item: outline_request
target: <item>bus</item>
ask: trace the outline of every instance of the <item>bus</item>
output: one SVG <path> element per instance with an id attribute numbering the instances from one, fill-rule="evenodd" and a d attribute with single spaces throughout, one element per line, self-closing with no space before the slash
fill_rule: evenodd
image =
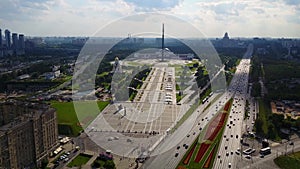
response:
<path id="1" fill-rule="evenodd" d="M 265 147 L 267 148 L 263 148 L 260 150 L 260 154 L 265 155 L 271 154 L 271 150 L 270 147 Z"/>

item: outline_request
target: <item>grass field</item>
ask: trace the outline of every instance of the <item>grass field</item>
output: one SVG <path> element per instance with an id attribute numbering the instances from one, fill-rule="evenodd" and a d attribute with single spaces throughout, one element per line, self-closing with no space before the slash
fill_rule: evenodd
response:
<path id="1" fill-rule="evenodd" d="M 268 123 L 267 119 L 268 119 L 267 117 L 270 112 L 270 110 L 263 100 L 261 99 L 258 100 L 259 106 L 259 110 L 258 117 L 262 122 L 262 130 L 264 134 L 267 134 L 268 132 Z"/>
<path id="2" fill-rule="evenodd" d="M 87 163 L 92 156 L 90 155 L 84 154 L 80 154 L 72 160 L 67 166 L 70 167 L 78 167 L 83 165 Z"/>
<path id="3" fill-rule="evenodd" d="M 300 152 L 295 152 L 297 153 L 290 154 L 286 156 L 280 156 L 275 159 L 274 160 L 275 164 L 276 164 L 282 169 L 299 169 L 300 163 Z"/>
<path id="4" fill-rule="evenodd" d="M 73 102 L 65 102 L 51 101 L 51 106 L 56 109 L 57 115 L 59 133 L 62 134 L 73 136 L 77 136 L 81 130 L 93 120 L 109 103 L 108 101 L 97 101 L 98 107 L 98 108 L 93 106 L 94 102 L 92 101 L 86 101 L 76 102 L 76 104 L 80 106 L 78 106 L 78 110 L 75 111 Z M 79 124 L 78 119 L 79 117 L 81 124 L 82 125 Z"/>

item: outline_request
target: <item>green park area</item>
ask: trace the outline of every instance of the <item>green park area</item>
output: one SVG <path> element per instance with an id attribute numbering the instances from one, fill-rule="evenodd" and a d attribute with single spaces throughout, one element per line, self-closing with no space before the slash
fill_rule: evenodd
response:
<path id="1" fill-rule="evenodd" d="M 94 119 L 109 103 L 108 101 L 91 101 L 69 102 L 65 102 L 52 101 L 51 106 L 56 109 L 57 114 L 58 128 L 59 134 L 62 134 L 71 136 L 75 136 L 79 135 L 80 131 Z M 74 108 L 74 107 L 74 103 L 76 103 L 76 112 Z M 78 120 L 78 119 L 80 119 L 80 124 Z"/>
<path id="2" fill-rule="evenodd" d="M 276 164 L 282 169 L 299 169 L 300 161 L 300 152 L 295 152 L 297 153 L 293 153 L 288 155 L 284 155 L 280 156 L 275 159 L 274 160 L 275 164 Z"/>
<path id="3" fill-rule="evenodd" d="M 91 155 L 83 154 L 82 153 L 80 154 L 71 161 L 67 166 L 70 167 L 79 167 L 86 164 L 91 158 L 92 157 Z"/>

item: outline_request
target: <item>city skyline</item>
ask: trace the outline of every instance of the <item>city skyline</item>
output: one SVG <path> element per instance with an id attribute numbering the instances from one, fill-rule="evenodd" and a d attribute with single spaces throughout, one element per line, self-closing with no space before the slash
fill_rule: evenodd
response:
<path id="1" fill-rule="evenodd" d="M 300 2 L 295 0 L 290 0 L 284 1 L 280 0 L 272 1 L 268 0 L 260 1 L 257 0 L 253 1 L 220 1 L 216 0 L 212 1 L 202 0 L 203 1 L 185 0 L 168 1 L 170 0 L 158 1 L 114 0 L 116 1 L 98 0 L 91 0 L 87 1 L 77 0 L 42 0 L 16 1 L 4 0 L 3 5 L 0 9 L 0 22 L 2 27 L 31 36 L 92 36 L 102 27 L 121 18 L 147 12 L 157 12 L 163 14 L 168 14 L 179 18 L 193 25 L 197 28 L 207 37 L 222 37 L 226 31 L 233 37 L 270 37 L 279 38 L 283 37 L 290 38 L 300 38 L 300 30 Z M 138 19 L 131 23 L 142 27 L 147 25 L 150 21 L 138 20 Z M 153 22 L 153 24 L 162 24 Z"/>

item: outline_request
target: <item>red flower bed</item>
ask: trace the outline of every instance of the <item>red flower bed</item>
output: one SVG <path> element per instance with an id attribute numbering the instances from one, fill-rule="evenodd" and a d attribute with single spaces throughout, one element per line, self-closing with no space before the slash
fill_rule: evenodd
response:
<path id="1" fill-rule="evenodd" d="M 187 169 L 183 166 L 178 166 L 178 168 L 176 169 Z"/>
<path id="2" fill-rule="evenodd" d="M 206 160 L 204 165 L 203 168 L 209 168 L 210 165 L 212 160 L 213 156 L 216 146 L 215 146 L 212 151 L 211 151 L 209 156 Z"/>
<path id="3" fill-rule="evenodd" d="M 225 121 L 226 116 L 227 114 L 226 113 L 222 113 L 221 120 L 220 118 L 219 125 L 223 125 Z"/>
<path id="4" fill-rule="evenodd" d="M 197 144 L 194 144 L 191 150 L 188 154 L 184 161 L 183 160 L 183 164 L 187 165 L 189 162 L 192 155 L 195 149 L 196 145 Z"/>
<path id="5" fill-rule="evenodd" d="M 212 133 L 208 139 L 208 140 L 213 141 L 216 136 L 221 128 L 223 127 L 219 125 L 215 128 L 215 129 L 213 133 Z"/>
<path id="6" fill-rule="evenodd" d="M 232 102 L 228 101 L 225 105 L 224 107 L 224 111 L 228 112 L 227 111 L 229 110 L 230 104 Z"/>
<path id="7" fill-rule="evenodd" d="M 204 139 L 207 140 L 213 133 L 215 129 L 218 125 L 221 118 L 221 115 L 223 114 L 218 114 L 210 123 L 206 132 L 205 135 Z"/>
<path id="8" fill-rule="evenodd" d="M 208 140 L 213 141 L 214 139 L 217 135 L 220 130 L 224 124 L 225 120 L 227 114 L 226 113 L 222 113 L 221 115 L 220 113 L 221 117 L 219 119 L 218 123 L 216 127 L 211 125 L 215 124 L 214 122 L 209 126 L 208 131 L 212 131 L 213 132 L 208 132 L 206 133 L 206 137 Z M 210 136 L 207 138 L 208 134 Z M 218 119 L 217 117 L 216 120 Z"/>
<path id="9" fill-rule="evenodd" d="M 206 152 L 208 149 L 210 145 L 211 144 L 207 144 L 203 143 L 201 144 L 196 157 L 195 160 L 196 163 L 199 163 L 203 156 Z"/>

